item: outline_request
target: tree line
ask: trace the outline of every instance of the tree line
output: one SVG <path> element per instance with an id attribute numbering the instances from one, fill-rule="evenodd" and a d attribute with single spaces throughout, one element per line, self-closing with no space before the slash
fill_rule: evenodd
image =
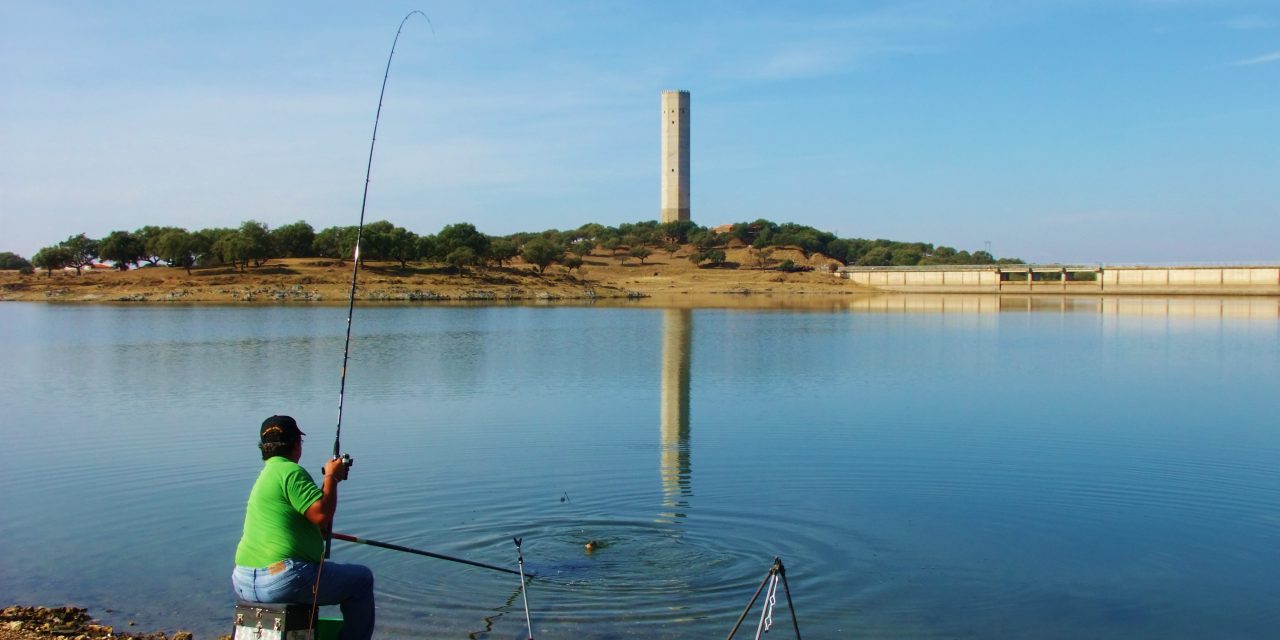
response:
<path id="1" fill-rule="evenodd" d="M 845 238 L 804 225 L 759 220 L 712 229 L 687 221 L 622 223 L 615 227 L 590 222 L 575 229 L 517 233 L 506 236 L 489 236 L 467 222 L 448 225 L 435 234 L 421 235 L 385 220 L 366 224 L 360 242 L 360 260 L 397 261 L 403 269 L 410 262 L 440 262 L 458 270 L 485 264 L 502 266 L 518 256 L 541 271 L 555 263 L 571 271 L 582 266 L 584 257 L 599 249 L 643 262 L 658 250 L 673 255 L 687 244 L 693 247 L 688 259 L 699 265 L 725 265 L 725 249 L 732 245 L 751 247 L 751 254 L 761 269 L 770 265 L 770 253 L 778 247 L 796 247 L 807 257 L 820 253 L 842 264 L 868 266 L 957 265 L 1021 263 L 1017 258 L 997 259 L 987 251 L 966 251 L 927 243 Z M 142 265 L 179 267 L 230 266 L 242 271 L 276 258 L 328 258 L 343 261 L 353 256 L 359 229 L 355 226 L 336 226 L 317 231 L 305 220 L 273 228 L 260 221 L 248 220 L 235 228 L 210 228 L 193 231 L 171 226 L 145 226 L 133 231 L 116 230 L 99 239 L 82 233 L 37 251 L 30 261 L 10 252 L 0 253 L 0 269 L 53 271 L 68 268 L 78 271 L 105 260 L 122 270 Z"/>

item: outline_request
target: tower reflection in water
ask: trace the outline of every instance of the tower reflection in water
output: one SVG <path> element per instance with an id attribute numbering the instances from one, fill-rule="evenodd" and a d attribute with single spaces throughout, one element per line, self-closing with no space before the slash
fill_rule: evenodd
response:
<path id="1" fill-rule="evenodd" d="M 663 339 L 661 375 L 660 472 L 663 496 L 662 503 L 664 511 L 661 515 L 664 519 L 683 518 L 689 504 L 687 498 L 692 495 L 690 452 L 690 401 L 692 325 L 692 311 L 688 309 L 665 309 L 663 313 Z"/>

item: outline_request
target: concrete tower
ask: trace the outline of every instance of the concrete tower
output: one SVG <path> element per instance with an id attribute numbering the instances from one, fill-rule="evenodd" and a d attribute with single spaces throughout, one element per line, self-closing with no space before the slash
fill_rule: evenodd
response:
<path id="1" fill-rule="evenodd" d="M 662 116 L 661 125 L 662 139 L 661 222 L 669 222 L 690 219 L 690 95 L 689 91 L 666 90 L 661 93 Z"/>

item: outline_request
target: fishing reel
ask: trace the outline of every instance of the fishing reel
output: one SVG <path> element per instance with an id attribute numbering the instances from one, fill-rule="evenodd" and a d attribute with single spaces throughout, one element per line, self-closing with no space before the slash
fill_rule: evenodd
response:
<path id="1" fill-rule="evenodd" d="M 348 454 L 345 453 L 340 456 L 334 456 L 330 459 L 340 461 L 343 467 L 344 471 L 349 471 L 354 462 L 353 458 Z"/>

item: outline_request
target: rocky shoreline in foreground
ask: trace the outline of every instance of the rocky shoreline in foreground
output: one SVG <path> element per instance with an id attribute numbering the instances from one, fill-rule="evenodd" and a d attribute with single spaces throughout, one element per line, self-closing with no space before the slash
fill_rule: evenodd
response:
<path id="1" fill-rule="evenodd" d="M 193 633 L 186 631 L 177 631 L 169 635 L 163 632 L 116 631 L 112 626 L 102 624 L 90 616 L 87 609 L 73 606 L 49 607 L 14 605 L 0 610 L 0 640 L 123 640 L 194 640 Z M 217 640 L 229 640 L 231 635 L 223 635 Z"/>

